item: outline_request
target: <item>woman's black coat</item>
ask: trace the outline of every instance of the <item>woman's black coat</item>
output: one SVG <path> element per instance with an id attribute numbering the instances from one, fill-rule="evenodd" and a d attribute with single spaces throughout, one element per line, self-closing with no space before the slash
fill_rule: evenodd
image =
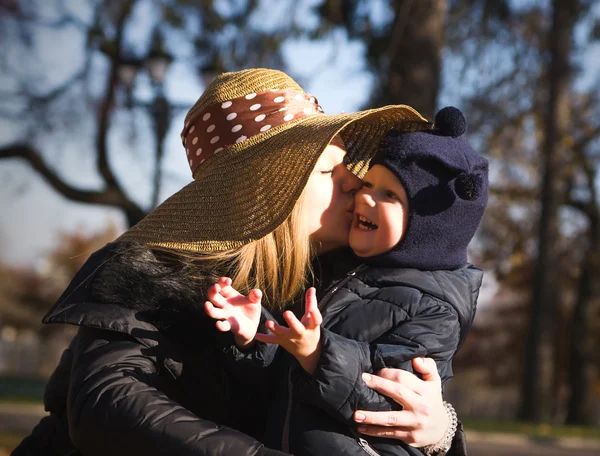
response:
<path id="1" fill-rule="evenodd" d="M 77 274 L 63 295 L 44 319 L 44 323 L 65 323 L 80 326 L 79 331 L 64 354 L 46 389 L 45 405 L 51 416 L 43 419 L 30 436 L 14 451 L 14 455 L 57 455 L 76 454 L 75 447 L 85 456 L 176 455 L 274 455 L 283 453 L 268 449 L 254 437 L 262 435 L 269 394 L 264 387 L 271 382 L 267 378 L 259 379 L 252 387 L 240 385 L 225 367 L 223 349 L 231 345 L 230 336 L 218 332 L 203 310 L 206 287 L 193 286 L 167 274 L 165 269 L 149 260 L 152 254 L 147 250 L 140 250 L 132 257 L 124 245 L 110 244 L 93 255 Z M 67 428 L 71 439 L 64 434 Z"/>

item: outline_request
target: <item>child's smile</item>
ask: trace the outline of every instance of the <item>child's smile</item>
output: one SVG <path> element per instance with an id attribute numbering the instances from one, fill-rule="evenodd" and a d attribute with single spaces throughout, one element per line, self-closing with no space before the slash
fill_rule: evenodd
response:
<path id="1" fill-rule="evenodd" d="M 357 229 L 362 230 L 368 231 L 377 229 L 378 227 L 377 225 L 373 223 L 367 218 L 361 215 L 357 214 L 355 214 L 355 221 L 354 225 Z"/>

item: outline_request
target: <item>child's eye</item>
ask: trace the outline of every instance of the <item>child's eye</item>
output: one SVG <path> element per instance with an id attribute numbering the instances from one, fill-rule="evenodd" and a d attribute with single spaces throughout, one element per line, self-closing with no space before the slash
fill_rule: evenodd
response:
<path id="1" fill-rule="evenodd" d="M 373 184 L 369 182 L 365 181 L 363 181 L 363 187 L 365 188 L 369 188 L 369 189 L 373 188 Z"/>
<path id="2" fill-rule="evenodd" d="M 327 174 L 331 174 L 333 173 L 333 169 L 329 169 L 331 170 L 323 170 L 319 172 L 324 175 Z"/>
<path id="3" fill-rule="evenodd" d="M 390 191 L 388 191 L 387 190 L 386 195 L 388 198 L 400 201 L 399 197 L 394 193 Z"/>

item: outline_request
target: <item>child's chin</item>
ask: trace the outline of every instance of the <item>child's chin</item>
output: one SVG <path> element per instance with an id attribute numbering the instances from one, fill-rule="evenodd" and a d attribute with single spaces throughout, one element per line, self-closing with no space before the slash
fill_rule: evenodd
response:
<path id="1" fill-rule="evenodd" d="M 363 247 L 358 243 L 352 241 L 352 235 L 349 244 L 350 248 L 351 248 L 356 256 L 361 257 L 365 257 L 369 256 L 369 253 L 365 251 Z"/>

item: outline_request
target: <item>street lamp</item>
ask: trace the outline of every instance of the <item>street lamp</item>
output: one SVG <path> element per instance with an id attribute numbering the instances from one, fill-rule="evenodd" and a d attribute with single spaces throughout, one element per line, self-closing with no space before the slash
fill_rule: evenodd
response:
<path id="1" fill-rule="evenodd" d="M 164 41 L 159 31 L 155 29 L 152 39 L 150 50 L 145 58 L 127 57 L 122 57 L 118 69 L 119 79 L 127 94 L 126 102 L 128 109 L 138 105 L 146 108 L 152 120 L 155 139 L 155 171 L 153 181 L 153 192 L 150 206 L 155 207 L 158 203 L 160 184 L 162 177 L 162 161 L 164 154 L 164 140 L 170 124 L 172 116 L 171 106 L 164 94 L 164 79 L 173 60 L 172 55 L 167 52 L 164 46 Z M 137 75 L 142 68 L 146 69 L 150 77 L 154 91 L 152 100 L 148 103 L 134 100 L 133 91 Z"/>
<path id="2" fill-rule="evenodd" d="M 146 60 L 146 64 L 152 81 L 153 83 L 162 87 L 164 80 L 164 78 L 174 58 L 159 44 L 156 48 L 152 48 Z"/>

